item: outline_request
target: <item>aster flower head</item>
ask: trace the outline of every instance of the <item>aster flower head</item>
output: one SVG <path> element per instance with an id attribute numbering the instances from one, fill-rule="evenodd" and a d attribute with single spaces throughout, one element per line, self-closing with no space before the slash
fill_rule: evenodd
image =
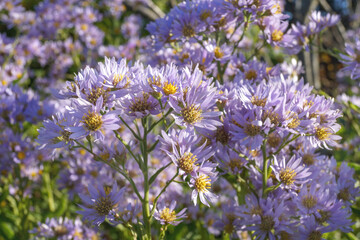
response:
<path id="1" fill-rule="evenodd" d="M 293 155 L 287 162 L 285 157 L 283 157 L 281 161 L 278 161 L 274 155 L 274 164 L 272 165 L 271 166 L 278 181 L 282 183 L 282 187 L 289 189 L 298 189 L 302 184 L 307 182 L 311 173 L 308 168 L 304 167 L 302 162 L 302 158 L 297 158 Z"/>
<path id="2" fill-rule="evenodd" d="M 96 106 L 92 105 L 89 106 L 87 102 L 78 100 L 78 106 L 76 109 L 72 109 L 73 113 L 75 117 L 79 121 L 80 125 L 72 127 L 68 127 L 69 131 L 73 133 L 69 137 L 73 139 L 80 139 L 85 137 L 91 134 L 94 136 L 95 140 L 104 140 L 105 137 L 102 131 L 105 130 L 116 130 L 120 128 L 120 125 L 118 124 L 119 120 L 116 112 L 110 112 L 103 114 L 101 112 L 103 104 L 103 98 L 101 97 L 96 101 Z"/>
<path id="3" fill-rule="evenodd" d="M 216 111 L 216 105 L 217 89 L 210 84 L 210 80 L 204 81 L 202 72 L 196 67 L 192 74 L 189 69 L 185 69 L 184 72 L 187 83 L 184 83 L 182 88 L 176 98 L 170 98 L 170 105 L 176 114 L 173 115 L 175 119 L 175 123 L 182 126 L 200 128 L 206 128 L 210 130 L 216 130 L 216 126 L 221 126 L 222 124 L 218 119 L 222 112 Z"/>
<path id="4" fill-rule="evenodd" d="M 345 72 L 350 72 L 350 77 L 355 80 L 359 78 L 360 78 L 360 39 L 356 38 L 354 44 L 346 43 L 345 42 L 345 47 L 346 55 L 344 54 L 340 54 L 341 59 L 340 61 L 346 66 L 340 71 Z"/>
<path id="5" fill-rule="evenodd" d="M 126 89 L 130 84 L 129 80 L 132 76 L 126 61 L 126 59 L 122 59 L 118 61 L 115 60 L 115 58 L 109 58 L 105 57 L 105 63 L 103 63 L 99 62 L 99 77 L 104 81 L 103 85 L 109 88 L 112 88 L 116 90 Z M 119 97 L 118 93 L 116 97 Z"/>
<path id="6" fill-rule="evenodd" d="M 123 196 L 125 188 L 118 190 L 117 184 L 115 183 L 112 188 L 110 192 L 105 190 L 101 187 L 98 189 L 96 189 L 91 185 L 88 186 L 88 190 L 91 196 L 82 195 L 84 194 L 79 194 L 79 195 L 83 202 L 83 204 L 79 205 L 83 210 L 78 212 L 84 216 L 84 218 L 90 221 L 96 225 L 100 225 L 107 217 L 111 221 L 114 217 L 112 213 L 114 211 L 116 211 L 118 205 Z"/>
<path id="7" fill-rule="evenodd" d="M 180 170 L 180 174 L 190 174 L 195 176 L 196 172 L 200 171 L 204 172 L 206 168 L 210 167 L 209 174 L 212 174 L 211 171 L 215 166 L 209 163 L 205 163 L 214 153 L 210 147 L 208 147 L 206 142 L 202 144 L 200 143 L 201 139 L 196 137 L 195 131 L 184 129 L 176 132 L 175 139 L 168 139 L 170 138 L 164 134 L 167 134 L 163 132 L 163 136 L 171 141 L 172 145 L 170 149 L 168 144 L 164 145 L 162 149 L 171 159 L 174 163 Z M 200 163 L 202 165 L 199 167 Z"/>
<path id="8" fill-rule="evenodd" d="M 210 207 L 209 202 L 211 203 L 215 203 L 215 200 L 219 197 L 210 191 L 212 184 L 216 179 L 216 175 L 211 177 L 201 173 L 197 173 L 196 175 L 191 177 L 189 184 L 190 187 L 193 188 L 191 198 L 195 206 L 197 203 L 197 199 L 199 195 L 199 197 L 201 202 L 205 205 L 209 207 Z"/>
<path id="9" fill-rule="evenodd" d="M 145 117 L 149 115 L 156 115 L 160 113 L 161 111 L 159 101 L 150 94 L 144 91 L 141 92 L 131 93 L 130 93 L 124 98 L 123 98 L 121 102 L 121 106 L 129 117 L 136 118 L 141 118 Z"/>
<path id="10" fill-rule="evenodd" d="M 175 210 L 176 205 L 177 201 L 173 200 L 168 208 L 166 205 L 161 202 L 159 203 L 158 204 L 154 214 L 154 218 L 158 220 L 158 222 L 159 220 L 161 225 L 166 225 L 170 224 L 175 226 L 182 222 L 184 220 L 182 219 L 186 217 L 186 208 L 182 209 L 180 212 L 176 213 Z"/>

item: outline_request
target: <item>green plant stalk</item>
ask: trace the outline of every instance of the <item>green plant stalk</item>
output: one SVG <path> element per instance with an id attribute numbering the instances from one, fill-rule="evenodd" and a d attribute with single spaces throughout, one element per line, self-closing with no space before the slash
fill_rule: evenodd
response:
<path id="1" fill-rule="evenodd" d="M 266 146 L 267 140 L 265 139 L 261 147 L 262 152 L 263 156 L 263 185 L 262 189 L 263 191 L 263 198 L 267 197 L 266 196 L 266 194 L 265 189 L 267 188 L 268 172 L 268 164 L 269 160 L 266 155 Z"/>
<path id="2" fill-rule="evenodd" d="M 147 239 L 151 239 L 151 217 L 150 213 L 149 194 L 149 183 L 148 162 L 148 157 L 147 138 L 148 130 L 147 125 L 148 123 L 147 118 L 143 118 L 145 119 L 142 119 L 142 123 L 144 130 L 144 134 L 141 143 L 142 147 L 141 148 L 143 160 L 143 170 L 142 168 L 144 179 L 144 196 L 142 201 L 143 209 L 143 218 L 145 226 L 145 231 Z"/>

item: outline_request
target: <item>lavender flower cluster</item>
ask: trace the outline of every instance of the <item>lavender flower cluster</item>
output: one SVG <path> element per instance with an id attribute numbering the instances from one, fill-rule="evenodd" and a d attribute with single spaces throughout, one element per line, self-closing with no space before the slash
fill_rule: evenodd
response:
<path id="1" fill-rule="evenodd" d="M 95 239 L 108 236 L 96 233 L 105 226 L 121 229 L 123 235 L 135 239 L 166 239 L 176 226 L 197 222 L 196 229 L 205 228 L 209 234 L 237 239 L 302 239 L 317 240 L 334 231 L 351 232 L 355 223 L 352 218 L 353 206 L 360 192 L 353 168 L 333 156 L 332 150 L 343 148 L 352 152 L 360 140 L 356 137 L 349 143 L 341 143 L 339 118 L 352 119 L 360 110 L 357 96 L 339 95 L 335 100 L 320 93 L 301 78 L 305 70 L 295 55 L 303 51 L 325 51 L 338 58 L 343 65 L 337 76 L 354 80 L 360 77 L 360 43 L 356 33 L 348 32 L 350 42 L 345 44 L 344 53 L 335 52 L 317 45 L 325 30 L 340 23 L 339 15 L 314 11 L 301 23 L 290 24 L 289 16 L 283 12 L 285 1 L 269 0 L 187 0 L 172 8 L 169 13 L 146 25 L 150 35 L 143 37 L 141 30 L 144 19 L 138 15 L 125 13 L 126 7 L 146 6 L 158 11 L 150 0 L 123 1 L 43 0 L 31 10 L 21 1 L 4 0 L 0 4 L 0 19 L 14 35 L 0 34 L 0 128 L 0 181 L 6 187 L 0 187 L 0 204 L 19 204 L 20 210 L 41 192 L 46 192 L 51 214 L 42 216 L 36 227 L 29 232 L 37 239 Z M 64 213 L 66 206 L 52 202 L 63 194 L 77 205 L 77 209 L 70 208 Z M 64 218 L 72 211 L 83 216 L 83 220 Z M 73 80 L 61 83 L 73 71 L 77 72 Z M 273 61 L 272 57 L 281 54 L 285 61 Z M 61 217 L 51 217 L 62 210 Z M 57 179 L 49 179 L 55 171 Z M 107 27 L 116 31 L 108 33 Z"/>

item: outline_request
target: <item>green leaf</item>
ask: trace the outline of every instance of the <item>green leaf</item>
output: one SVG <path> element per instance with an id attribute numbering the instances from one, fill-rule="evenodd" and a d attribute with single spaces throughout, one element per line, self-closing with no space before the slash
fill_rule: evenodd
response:
<path id="1" fill-rule="evenodd" d="M 6 239 L 13 239 L 15 234 L 13 230 L 15 228 L 10 225 L 10 224 L 6 222 L 0 221 L 0 235 L 4 237 Z"/>

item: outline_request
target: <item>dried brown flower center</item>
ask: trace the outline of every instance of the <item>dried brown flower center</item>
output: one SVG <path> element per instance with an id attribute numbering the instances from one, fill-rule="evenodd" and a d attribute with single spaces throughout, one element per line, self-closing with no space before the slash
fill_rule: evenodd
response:
<path id="1" fill-rule="evenodd" d="M 184 25 L 183 29 L 182 30 L 183 35 L 186 37 L 193 37 L 195 36 L 195 32 L 194 28 L 190 25 Z"/>
<path id="2" fill-rule="evenodd" d="M 94 208 L 100 216 L 101 215 L 106 215 L 113 209 L 114 205 L 109 196 L 105 196 L 107 197 L 102 197 L 96 200 Z"/>
<path id="3" fill-rule="evenodd" d="M 245 77 L 245 79 L 249 80 L 253 80 L 257 78 L 257 73 L 254 69 L 250 69 L 250 70 L 246 72 Z"/>
<path id="4" fill-rule="evenodd" d="M 314 207 L 317 203 L 317 198 L 311 195 L 308 195 L 302 198 L 302 205 L 308 209 L 310 209 Z"/>
<path id="5" fill-rule="evenodd" d="M 275 224 L 274 219 L 273 221 L 273 217 L 266 215 L 267 216 L 263 216 L 261 220 L 260 229 L 263 231 L 268 231 L 272 230 Z"/>
<path id="6" fill-rule="evenodd" d="M 259 126 L 254 125 L 250 124 L 246 124 L 244 130 L 244 131 L 247 135 L 252 137 L 255 136 L 259 134 L 261 130 L 261 127 Z"/>

